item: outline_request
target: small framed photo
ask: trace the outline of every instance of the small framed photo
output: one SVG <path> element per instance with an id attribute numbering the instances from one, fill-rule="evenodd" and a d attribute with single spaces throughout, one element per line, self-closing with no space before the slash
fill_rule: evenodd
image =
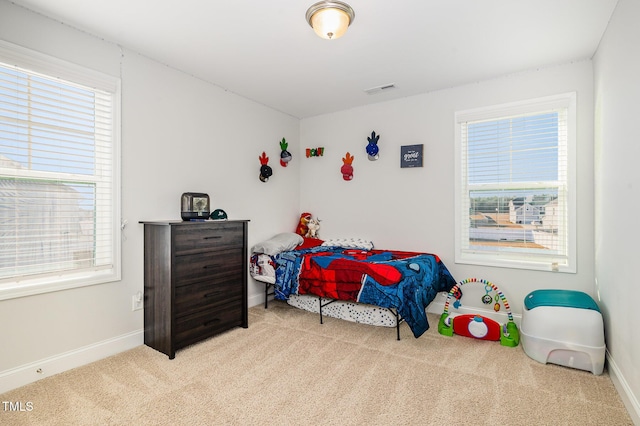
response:
<path id="1" fill-rule="evenodd" d="M 416 145 L 411 145 L 401 146 L 400 165 L 401 168 L 406 168 L 423 167 L 423 144 Z"/>

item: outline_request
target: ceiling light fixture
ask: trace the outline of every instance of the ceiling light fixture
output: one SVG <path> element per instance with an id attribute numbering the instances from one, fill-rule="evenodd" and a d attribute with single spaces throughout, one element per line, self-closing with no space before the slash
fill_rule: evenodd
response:
<path id="1" fill-rule="evenodd" d="M 355 12 L 348 4 L 338 1 L 320 1 L 309 8 L 306 13 L 306 19 L 309 24 L 314 30 L 319 37 L 327 39 L 336 39 L 342 36 L 353 21 L 355 17 Z"/>

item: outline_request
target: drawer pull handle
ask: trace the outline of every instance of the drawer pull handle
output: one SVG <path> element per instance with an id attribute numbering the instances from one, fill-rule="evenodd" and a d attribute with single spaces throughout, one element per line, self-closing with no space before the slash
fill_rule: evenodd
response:
<path id="1" fill-rule="evenodd" d="M 204 240 L 213 239 L 218 239 L 223 237 L 221 236 L 206 236 L 208 237 L 203 237 Z"/>
<path id="2" fill-rule="evenodd" d="M 214 324 L 219 322 L 221 320 L 218 318 L 214 318 L 216 319 L 213 319 L 204 323 L 203 324 L 204 327 L 207 327 Z"/>
<path id="3" fill-rule="evenodd" d="M 221 291 L 217 291 L 209 293 L 208 293 L 203 296 L 206 298 L 213 297 L 218 295 L 222 293 Z"/>

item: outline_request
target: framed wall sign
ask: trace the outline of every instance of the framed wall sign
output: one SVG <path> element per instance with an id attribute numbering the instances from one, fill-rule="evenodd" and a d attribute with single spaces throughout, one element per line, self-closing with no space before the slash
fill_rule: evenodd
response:
<path id="1" fill-rule="evenodd" d="M 419 144 L 417 145 L 411 145 L 401 146 L 400 164 L 401 168 L 423 167 L 423 144 Z"/>

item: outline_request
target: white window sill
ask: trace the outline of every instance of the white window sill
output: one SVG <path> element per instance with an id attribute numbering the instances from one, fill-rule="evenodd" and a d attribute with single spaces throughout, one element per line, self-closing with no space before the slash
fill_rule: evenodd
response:
<path id="1" fill-rule="evenodd" d="M 495 259 L 473 256 L 466 256 L 457 254 L 455 259 L 455 263 L 460 264 L 465 264 L 481 266 L 531 270 L 552 272 L 569 273 L 576 273 L 577 271 L 575 264 L 565 262 L 565 263 L 550 261 L 551 260 L 539 261 L 530 261 L 518 259 Z"/>
<path id="2" fill-rule="evenodd" d="M 0 300 L 5 300 L 36 295 L 46 293 L 83 287 L 117 281 L 121 280 L 120 270 L 110 269 L 87 271 L 80 273 L 50 276 L 0 283 Z"/>

